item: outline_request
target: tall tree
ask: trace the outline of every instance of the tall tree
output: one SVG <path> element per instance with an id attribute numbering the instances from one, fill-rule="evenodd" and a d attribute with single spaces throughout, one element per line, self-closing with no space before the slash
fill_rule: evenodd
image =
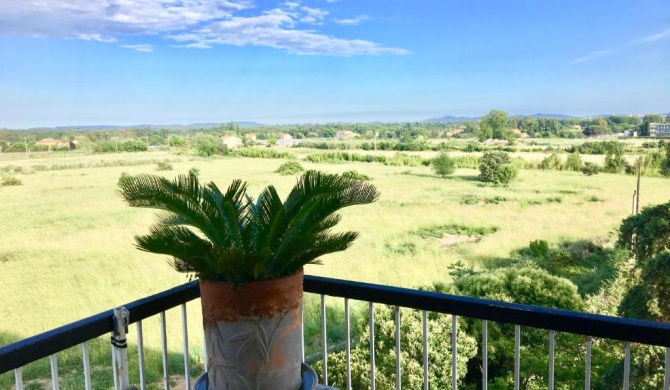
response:
<path id="1" fill-rule="evenodd" d="M 510 139 L 509 117 L 508 113 L 500 110 L 492 110 L 482 118 L 480 122 L 480 130 L 479 139 L 484 140 L 488 138 L 499 139 Z"/>

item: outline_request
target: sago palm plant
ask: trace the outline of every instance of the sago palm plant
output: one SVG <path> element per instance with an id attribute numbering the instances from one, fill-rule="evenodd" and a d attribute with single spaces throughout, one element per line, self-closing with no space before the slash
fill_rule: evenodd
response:
<path id="1" fill-rule="evenodd" d="M 150 229 L 150 234 L 135 237 L 137 248 L 148 252 L 172 256 L 171 264 L 176 270 L 191 273 L 204 280 L 226 281 L 236 284 L 273 279 L 295 273 L 307 264 L 318 262 L 319 256 L 344 250 L 358 237 L 356 232 L 335 233 L 330 230 L 341 220 L 336 212 L 344 207 L 374 202 L 379 196 L 377 189 L 371 184 L 338 175 L 309 170 L 301 177 L 283 203 L 274 186 L 267 186 L 255 200 L 246 194 L 247 184 L 235 179 L 224 193 L 213 183 L 201 184 L 195 174 L 181 175 L 172 181 L 159 176 L 142 174 L 119 183 L 119 193 L 130 206 L 162 210 L 157 221 Z"/>

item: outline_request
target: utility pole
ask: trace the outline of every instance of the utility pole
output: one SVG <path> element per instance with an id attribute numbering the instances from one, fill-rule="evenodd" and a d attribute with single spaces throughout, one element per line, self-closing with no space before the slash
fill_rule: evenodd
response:
<path id="1" fill-rule="evenodd" d="M 116 151 L 117 155 L 119 153 L 118 144 L 118 139 L 119 138 L 115 139 L 116 145 Z"/>
<path id="2" fill-rule="evenodd" d="M 640 187 L 641 167 L 641 157 L 637 159 L 637 184 L 636 189 L 635 214 L 637 215 L 639 212 L 640 192 Z"/>

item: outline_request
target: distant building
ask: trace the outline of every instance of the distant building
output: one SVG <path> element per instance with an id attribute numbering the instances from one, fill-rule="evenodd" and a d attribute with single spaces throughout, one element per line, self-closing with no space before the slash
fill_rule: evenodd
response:
<path id="1" fill-rule="evenodd" d="M 649 124 L 650 128 L 650 135 L 651 137 L 662 138 L 670 138 L 670 123 L 651 123 Z"/>
<path id="2" fill-rule="evenodd" d="M 634 130 L 630 129 L 628 130 L 626 130 L 623 134 L 624 137 L 629 137 L 635 138 L 638 136 L 638 132 Z"/>
<path id="3" fill-rule="evenodd" d="M 220 145 L 224 145 L 229 149 L 235 149 L 243 145 L 242 141 L 239 137 L 230 135 L 226 135 L 218 138 L 218 142 Z"/>
<path id="4" fill-rule="evenodd" d="M 454 136 L 461 133 L 466 129 L 462 128 L 457 128 L 455 129 L 450 131 L 446 133 L 448 137 L 449 136 Z"/>
<path id="5" fill-rule="evenodd" d="M 291 134 L 286 133 L 283 133 L 279 135 L 278 140 L 290 140 L 294 138 L 290 135 Z"/>
<path id="6" fill-rule="evenodd" d="M 256 141 L 257 139 L 257 135 L 254 133 L 247 133 L 243 135 L 245 138 L 252 141 Z"/>
<path id="7" fill-rule="evenodd" d="M 335 139 L 340 140 L 342 140 L 354 138 L 358 136 L 357 134 L 351 131 L 345 130 L 340 130 L 336 132 Z"/>
<path id="8" fill-rule="evenodd" d="M 55 139 L 51 138 L 46 138 L 36 142 L 36 145 L 41 149 L 45 149 L 49 150 L 53 149 L 68 146 L 69 148 L 69 142 Z"/>

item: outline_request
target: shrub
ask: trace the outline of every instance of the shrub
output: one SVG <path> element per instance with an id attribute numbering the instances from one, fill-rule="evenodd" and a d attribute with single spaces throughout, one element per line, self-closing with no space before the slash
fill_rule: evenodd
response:
<path id="1" fill-rule="evenodd" d="M 501 184 L 505 186 L 509 185 L 518 175 L 518 169 L 515 165 L 511 164 L 504 164 L 499 167 L 497 174 L 497 183 Z"/>
<path id="2" fill-rule="evenodd" d="M 498 170 L 502 165 L 511 163 L 511 159 L 508 153 L 500 151 L 490 151 L 484 153 L 480 160 L 479 168 L 480 170 L 480 181 L 498 183 L 499 179 Z"/>
<path id="3" fill-rule="evenodd" d="M 561 159 L 556 153 L 552 153 L 548 158 L 543 159 L 539 166 L 540 169 L 545 170 L 551 169 L 552 170 L 562 170 L 563 168 L 563 163 Z"/>
<path id="4" fill-rule="evenodd" d="M 278 173 L 282 175 L 291 175 L 299 173 L 304 171 L 304 169 L 300 163 L 296 161 L 288 161 L 280 166 L 274 173 Z"/>
<path id="5" fill-rule="evenodd" d="M 599 173 L 600 169 L 598 165 L 594 163 L 589 162 L 585 162 L 583 167 L 581 169 L 582 173 L 586 175 L 591 176 L 596 174 Z"/>
<path id="6" fill-rule="evenodd" d="M 445 153 L 440 153 L 439 155 L 431 160 L 431 165 L 434 172 L 438 175 L 445 177 L 454 173 L 455 169 L 455 161 L 451 158 Z"/>
<path id="7" fill-rule="evenodd" d="M 530 252 L 533 257 L 538 258 L 542 258 L 546 257 L 549 252 L 550 247 L 548 241 L 538 239 L 530 242 L 529 247 Z"/>
<path id="8" fill-rule="evenodd" d="M 7 176 L 2 179 L 2 186 L 16 186 L 21 185 L 23 184 L 21 180 L 15 177 L 11 176 Z"/>
<path id="9" fill-rule="evenodd" d="M 566 164 L 565 164 L 567 169 L 575 171 L 580 171 L 582 167 L 582 162 L 580 153 L 577 151 L 575 151 L 568 156 L 566 160 Z"/>
<path id="10" fill-rule="evenodd" d="M 173 167 L 171 163 L 167 162 L 158 162 L 157 165 L 157 170 L 160 171 L 168 171 L 173 169 Z"/>
<path id="11" fill-rule="evenodd" d="M 349 170 L 351 171 L 346 171 L 342 173 L 342 176 L 347 178 L 356 179 L 354 180 L 368 181 L 372 180 L 370 176 L 360 173 L 354 170 Z"/>

